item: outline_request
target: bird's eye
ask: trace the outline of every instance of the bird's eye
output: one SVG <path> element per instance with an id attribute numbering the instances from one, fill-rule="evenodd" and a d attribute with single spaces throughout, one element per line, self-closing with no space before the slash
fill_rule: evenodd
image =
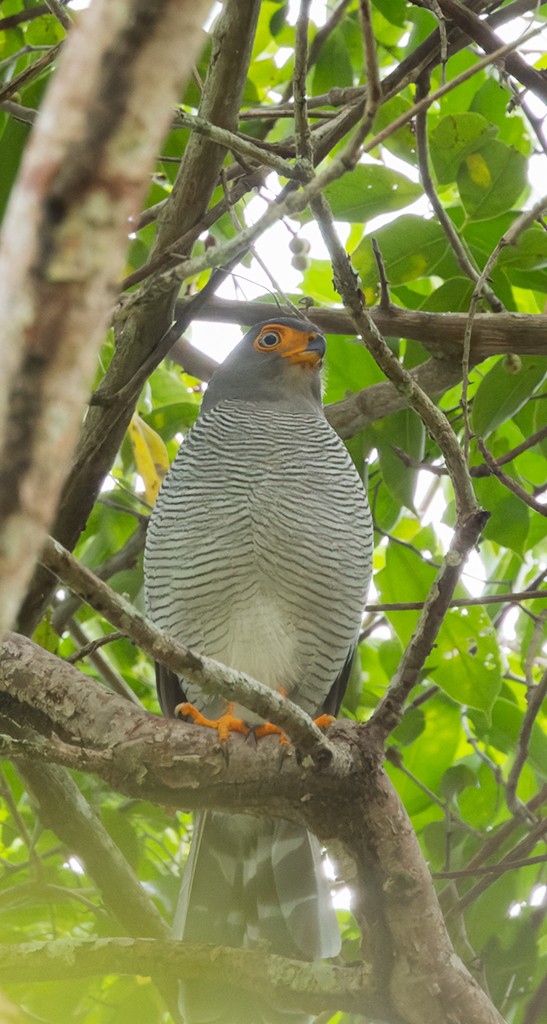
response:
<path id="1" fill-rule="evenodd" d="M 260 349 L 272 349 L 278 346 L 281 341 L 281 337 L 279 333 L 274 331 L 269 331 L 257 338 L 257 344 Z"/>

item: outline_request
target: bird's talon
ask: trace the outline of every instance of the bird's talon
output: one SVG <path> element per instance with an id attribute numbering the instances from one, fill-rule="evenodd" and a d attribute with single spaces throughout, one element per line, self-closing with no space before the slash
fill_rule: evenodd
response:
<path id="1" fill-rule="evenodd" d="M 321 729 L 326 729 L 332 724 L 336 721 L 335 717 L 331 715 L 326 714 L 322 714 L 314 720 L 314 724 L 318 726 Z"/>
<path id="2" fill-rule="evenodd" d="M 265 722 L 254 729 L 255 737 L 257 740 L 269 735 L 277 735 L 279 738 L 279 742 L 280 746 L 289 746 L 290 742 L 289 740 L 281 729 L 273 723 L 269 722 Z"/>
<path id="3" fill-rule="evenodd" d="M 225 712 L 217 719 L 210 719 L 201 714 L 191 703 L 182 703 L 176 706 L 175 711 L 175 715 L 191 719 L 195 724 L 216 730 L 221 747 L 225 744 L 232 732 L 237 732 L 246 736 L 249 732 L 249 728 L 243 720 L 234 716 L 234 704 L 227 701 Z"/>

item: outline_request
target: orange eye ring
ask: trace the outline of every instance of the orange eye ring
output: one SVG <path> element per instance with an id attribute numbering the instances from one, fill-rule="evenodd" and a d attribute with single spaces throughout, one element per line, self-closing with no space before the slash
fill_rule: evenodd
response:
<path id="1" fill-rule="evenodd" d="M 270 351 L 278 347 L 281 343 L 281 337 L 280 333 L 272 329 L 268 329 L 256 339 L 256 347 L 264 351 Z"/>

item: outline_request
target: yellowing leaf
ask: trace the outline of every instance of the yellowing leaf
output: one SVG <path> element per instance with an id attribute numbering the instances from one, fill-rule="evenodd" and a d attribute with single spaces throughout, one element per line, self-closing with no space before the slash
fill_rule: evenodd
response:
<path id="1" fill-rule="evenodd" d="M 491 175 L 488 166 L 486 162 L 480 153 L 474 153 L 467 156 L 465 162 L 469 171 L 469 175 L 473 183 L 485 189 L 490 188 L 492 183 Z"/>
<path id="2" fill-rule="evenodd" d="M 169 460 L 167 450 L 162 439 L 138 414 L 134 414 L 128 428 L 128 435 L 133 449 L 137 470 L 145 485 L 145 499 L 153 506 L 163 479 L 169 467 Z"/>

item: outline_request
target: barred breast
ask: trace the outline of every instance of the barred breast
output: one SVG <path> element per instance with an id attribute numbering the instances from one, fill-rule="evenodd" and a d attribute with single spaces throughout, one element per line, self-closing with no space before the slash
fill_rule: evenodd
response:
<path id="1" fill-rule="evenodd" d="M 295 411 L 287 407 L 226 400 L 200 418 L 185 440 L 161 489 L 148 529 L 145 559 L 146 611 L 154 622 L 193 649 L 240 670 L 275 688 L 281 688 L 311 715 L 317 713 L 356 643 L 370 577 L 372 556 L 372 524 L 365 491 L 346 449 L 320 412 Z M 194 684 L 182 681 L 187 698 L 205 713 L 216 714 L 215 700 L 202 694 Z"/>

